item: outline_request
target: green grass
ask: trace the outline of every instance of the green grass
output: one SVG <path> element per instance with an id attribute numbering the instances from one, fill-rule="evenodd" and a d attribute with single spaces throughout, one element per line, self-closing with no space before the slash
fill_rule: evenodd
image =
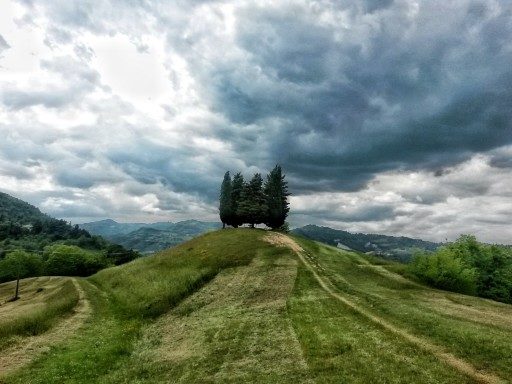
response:
<path id="1" fill-rule="evenodd" d="M 317 262 L 325 268 L 324 274 L 336 287 L 342 293 L 373 313 L 408 332 L 426 339 L 445 348 L 449 352 L 468 361 L 476 367 L 498 375 L 503 378 L 512 377 L 512 367 L 510 363 L 512 355 L 512 316 L 508 322 L 502 318 L 512 315 L 512 306 L 468 296 L 432 289 L 407 280 L 391 278 L 383 271 L 364 264 L 363 257 L 354 253 L 343 252 L 329 247 L 299 240 L 303 246 Z M 492 316 L 496 316 L 496 321 L 489 321 Z M 390 264 L 390 269 L 394 271 L 394 265 Z"/>
<path id="2" fill-rule="evenodd" d="M 3 303 L 3 307 L 4 316 L 0 317 L 0 350 L 7 345 L 14 336 L 31 336 L 40 334 L 51 328 L 58 318 L 70 312 L 76 305 L 78 301 L 78 293 L 71 280 L 64 278 L 33 278 L 29 279 L 25 279 L 20 282 L 21 289 L 20 294 L 20 300 L 13 302 Z M 8 296 L 13 289 L 15 283 L 0 284 L 0 297 L 4 298 Z M 50 280 L 52 287 L 49 293 L 45 292 L 44 287 Z"/>
<path id="3" fill-rule="evenodd" d="M 117 382 L 116 376 L 123 376 L 123 372 L 133 372 L 131 356 L 142 330 L 152 324 L 154 318 L 168 311 L 184 298 L 196 291 L 223 270 L 248 264 L 264 248 L 274 248 L 261 241 L 264 231 L 242 229 L 240 230 L 225 230 L 206 234 L 180 246 L 156 255 L 136 260 L 126 265 L 103 270 L 89 279 L 90 283 L 86 284 L 87 295 L 91 300 L 95 315 L 87 324 L 84 331 L 65 344 L 55 348 L 48 354 L 34 364 L 15 375 L 8 377 L 7 382 L 18 383 L 57 383 L 68 382 L 79 383 L 102 382 Z M 145 373 L 135 370 L 135 376 L 120 382 L 132 382 Z"/>
<path id="4" fill-rule="evenodd" d="M 82 283 L 94 312 L 81 331 L 65 342 L 52 347 L 50 351 L 19 372 L 2 379 L 7 383 L 235 383 L 242 382 L 283 383 L 472 383 L 471 379 L 444 362 L 335 298 L 323 289 L 313 275 L 290 249 L 275 246 L 263 241 L 265 231 L 245 229 L 230 230 L 208 233 L 173 249 L 117 267 L 102 271 Z M 302 239 L 297 239 L 321 278 L 331 282 L 335 292 L 401 330 L 438 346 L 478 368 L 506 379 L 512 376 L 512 306 L 468 296 L 432 289 L 405 278 L 398 264 L 337 249 Z"/>
<path id="5" fill-rule="evenodd" d="M 255 255 L 255 251 L 263 245 L 260 239 L 264 235 L 264 231 L 243 229 L 238 230 L 228 229 L 221 232 L 211 232 L 169 250 L 161 252 L 156 255 L 136 260 L 126 265 L 103 270 L 92 277 L 91 281 L 110 294 L 118 309 L 128 317 L 146 317 L 153 318 L 167 311 L 185 297 L 209 281 L 223 269 L 248 264 Z"/>

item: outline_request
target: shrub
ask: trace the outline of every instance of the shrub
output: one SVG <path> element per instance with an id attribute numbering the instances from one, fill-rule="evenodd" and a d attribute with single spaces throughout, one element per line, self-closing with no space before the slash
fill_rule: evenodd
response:
<path id="1" fill-rule="evenodd" d="M 46 271 L 48 275 L 84 276 L 88 276 L 110 265 L 109 263 L 102 253 L 85 250 L 76 246 L 58 244 L 45 248 L 44 255 L 46 259 Z"/>
<path id="2" fill-rule="evenodd" d="M 462 293 L 473 294 L 477 292 L 477 270 L 468 265 L 461 259 L 453 257 L 449 250 L 445 248 L 440 250 L 435 255 L 421 254 L 416 254 L 412 263 L 412 272 L 429 284 L 439 288 Z"/>
<path id="3" fill-rule="evenodd" d="M 512 251 L 504 246 L 490 245 L 479 243 L 474 236 L 464 235 L 452 243 L 441 248 L 433 254 L 420 253 L 416 255 L 410 266 L 410 271 L 430 285 L 440 288 L 458 292 L 472 294 L 512 304 Z"/>

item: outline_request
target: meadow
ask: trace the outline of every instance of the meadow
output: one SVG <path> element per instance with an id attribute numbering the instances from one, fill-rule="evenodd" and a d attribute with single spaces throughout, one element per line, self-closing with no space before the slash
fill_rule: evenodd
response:
<path id="1" fill-rule="evenodd" d="M 260 230 L 243 228 L 222 230 L 206 234 L 170 250 L 120 266 L 106 269 L 87 279 L 77 279 L 89 307 L 77 332 L 63 340 L 56 340 L 42 353 L 36 354 L 20 368 L 2 375 L 1 383 L 162 383 L 227 383 L 232 382 L 293 383 L 441 383 L 506 382 L 512 375 L 512 305 L 430 288 L 398 273 L 396 264 L 356 253 L 345 251 L 300 238 Z M 54 327 L 70 318 L 65 312 L 53 317 Z M 20 347 L 34 336 L 21 333 L 16 341 Z M 0 361 L 13 348 L 0 346 Z M 53 332 L 51 327 L 39 336 Z M 5 312 L 2 304 L 0 316 Z"/>

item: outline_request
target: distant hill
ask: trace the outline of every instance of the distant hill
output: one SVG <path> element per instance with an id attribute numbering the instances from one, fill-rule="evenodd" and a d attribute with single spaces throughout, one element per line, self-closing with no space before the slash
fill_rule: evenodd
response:
<path id="1" fill-rule="evenodd" d="M 126 234 L 141 228 L 147 225 L 143 223 L 119 223 L 111 219 L 106 219 L 87 223 L 79 224 L 80 228 L 82 228 L 93 234 L 103 236 L 107 238 L 111 236 Z"/>
<path id="2" fill-rule="evenodd" d="M 371 252 L 389 259 L 404 261 L 409 261 L 415 249 L 420 249 L 434 251 L 442 244 L 406 237 L 398 237 L 374 234 L 352 233 L 346 231 L 333 229 L 332 228 L 313 225 L 306 225 L 306 226 L 294 229 L 292 233 L 311 239 L 344 249 L 350 249 L 366 253 Z"/>
<path id="3" fill-rule="evenodd" d="M 220 228 L 221 224 L 217 222 L 206 222 L 194 220 L 189 220 L 173 223 L 173 222 L 139 223 L 119 223 L 110 219 L 81 224 L 80 227 L 89 231 L 90 233 L 100 235 L 111 241 L 142 253 L 151 253 L 172 247 L 189 240 L 203 233 Z"/>

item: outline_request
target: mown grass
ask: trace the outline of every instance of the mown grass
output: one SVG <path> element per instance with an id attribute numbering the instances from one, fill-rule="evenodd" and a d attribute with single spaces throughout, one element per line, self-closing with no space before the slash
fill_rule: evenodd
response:
<path id="1" fill-rule="evenodd" d="M 373 313 L 406 331 L 424 338 L 444 348 L 448 351 L 469 362 L 477 368 L 496 374 L 503 378 L 512 378 L 512 342 L 512 322 L 496 321 L 487 321 L 487 316 L 505 317 L 512 314 L 512 307 L 499 303 L 468 296 L 432 289 L 401 278 L 394 278 L 378 268 L 383 266 L 394 272 L 395 268 L 394 263 L 379 265 L 366 265 L 363 260 L 372 261 L 354 253 L 343 252 L 329 247 L 300 240 L 301 244 L 324 270 L 324 274 L 336 287 L 339 291 Z M 465 310 L 473 316 L 465 315 Z"/>
<path id="2" fill-rule="evenodd" d="M 31 336 L 40 334 L 51 328 L 55 324 L 56 319 L 70 312 L 78 303 L 79 297 L 77 290 L 71 280 L 63 277 L 61 283 L 58 288 L 48 295 L 44 295 L 44 289 L 40 286 L 44 286 L 45 279 L 28 279 L 21 281 L 22 287 L 21 296 L 20 300 L 24 300 L 24 297 L 29 295 L 32 297 L 35 293 L 23 289 L 23 285 L 29 280 L 35 280 L 36 283 L 31 285 L 31 291 L 35 291 L 39 289 L 43 299 L 38 299 L 36 295 L 23 306 L 23 311 L 14 317 L 0 317 L 0 349 L 9 344 L 9 340 L 14 336 Z M 15 302 L 4 304 L 2 310 L 7 311 L 19 302 Z M 13 284 L 3 284 L 1 290 L 4 291 L 11 290 Z M 31 306 L 30 303 L 38 304 Z"/>
<path id="3" fill-rule="evenodd" d="M 208 383 L 240 382 L 283 383 L 471 383 L 470 379 L 432 355 L 337 300 L 321 288 L 310 271 L 303 266 L 289 249 L 276 247 L 263 241 L 266 231 L 237 229 L 209 233 L 173 249 L 118 267 L 107 269 L 81 282 L 91 303 L 94 314 L 77 334 L 16 374 L 3 378 L 5 383 L 125 383 L 197 382 Z M 512 377 L 512 328 L 506 316 L 512 313 L 512 306 L 427 288 L 393 273 L 396 264 L 298 239 L 322 277 L 331 281 L 337 292 L 398 328 L 436 344 L 477 367 L 496 374 L 505 379 Z M 287 289 L 279 290 L 290 277 L 285 271 L 294 271 Z M 497 322 L 490 321 L 486 314 L 496 316 Z"/>
<path id="4" fill-rule="evenodd" d="M 7 383 L 60 383 L 69 382 L 76 383 L 145 382 L 143 369 L 133 369 L 134 360 L 131 358 L 142 330 L 152 324 L 154 318 L 168 311 L 211 279 L 223 269 L 249 264 L 262 248 L 269 245 L 261 241 L 264 231 L 245 229 L 219 231 L 206 234 L 175 248 L 117 267 L 104 270 L 88 279 L 90 283 L 84 284 L 95 315 L 88 321 L 85 328 L 71 340 L 64 345 L 53 348 L 51 352 L 27 368 L 4 379 Z"/>
<path id="5" fill-rule="evenodd" d="M 342 305 L 339 301 L 328 295 L 320 288 L 310 272 L 301 265 L 294 291 L 288 307 L 297 334 L 301 343 L 311 373 L 317 383 L 470 383 L 470 381 L 447 366 L 441 363 L 432 355 L 417 349 L 396 335 L 389 333 L 351 309 Z"/>
<path id="6" fill-rule="evenodd" d="M 290 382 L 305 383 L 308 378 L 307 368 L 302 365 L 298 344 L 290 327 L 286 307 L 286 299 L 294 284 L 295 276 L 293 267 L 296 263 L 293 253 L 287 249 L 280 249 L 261 243 L 251 265 L 225 269 L 208 286 L 192 295 L 167 314 L 145 327 L 130 360 L 126 365 L 127 369 L 112 371 L 106 380 L 110 383 L 136 382 L 141 383 L 161 383 L 165 382 L 184 383 L 285 383 Z"/>
<path id="7" fill-rule="evenodd" d="M 109 293 L 122 313 L 128 317 L 146 317 L 153 318 L 167 311 L 185 297 L 209 281 L 220 271 L 226 268 L 248 264 L 254 256 L 256 250 L 262 246 L 261 239 L 265 232 L 259 230 L 241 229 L 237 230 L 227 229 L 220 232 L 211 232 L 169 250 L 161 252 L 154 256 L 139 259 L 125 265 L 104 270 L 93 276 L 91 280 L 103 290 Z"/>

